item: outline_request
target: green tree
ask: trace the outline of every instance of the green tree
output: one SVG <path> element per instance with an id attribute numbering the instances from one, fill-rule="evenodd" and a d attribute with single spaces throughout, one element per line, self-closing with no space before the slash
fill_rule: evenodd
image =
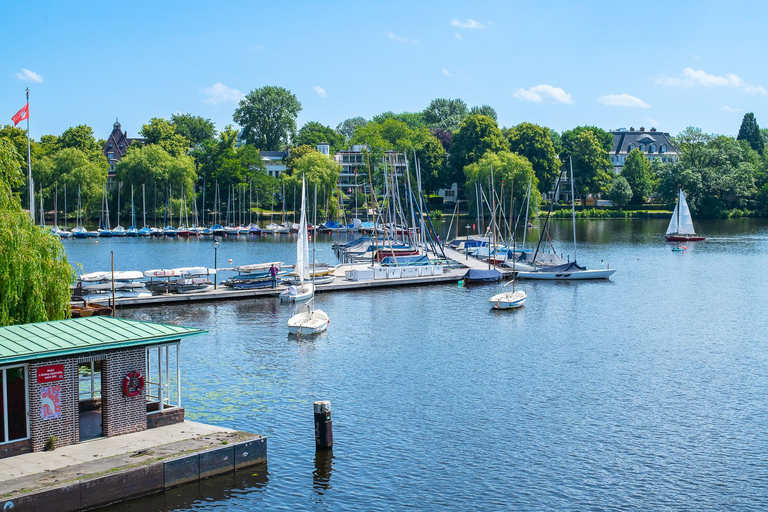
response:
<path id="1" fill-rule="evenodd" d="M 679 160 L 685 165 L 695 168 L 701 168 L 707 166 L 709 162 L 710 154 L 707 150 L 707 146 L 714 138 L 714 136 L 703 132 L 700 128 L 692 127 L 688 127 L 674 138 L 674 143 L 680 151 L 680 155 Z"/>
<path id="2" fill-rule="evenodd" d="M 622 175 L 614 179 L 610 187 L 608 197 L 614 204 L 620 208 L 622 208 L 632 200 L 633 196 L 633 191 L 628 182 Z"/>
<path id="3" fill-rule="evenodd" d="M 252 91 L 239 103 L 239 107 L 234 111 L 234 121 L 243 128 L 243 137 L 246 143 L 253 144 L 260 150 L 274 151 L 281 150 L 287 146 L 296 130 L 296 118 L 301 110 L 301 104 L 295 95 L 288 90 L 280 87 L 266 86 Z"/>
<path id="4" fill-rule="evenodd" d="M 478 114 L 487 116 L 491 118 L 495 121 L 498 121 L 498 116 L 496 110 L 492 107 L 488 105 L 483 105 L 479 106 L 474 106 L 470 109 L 469 114 L 472 115 Z"/>
<path id="5" fill-rule="evenodd" d="M 746 140 L 753 150 L 757 151 L 762 156 L 764 149 L 764 142 L 754 114 L 750 112 L 745 114 L 737 136 L 737 140 Z"/>
<path id="6" fill-rule="evenodd" d="M 469 114 L 466 103 L 460 99 L 451 99 L 439 98 L 431 101 L 429 105 L 423 112 L 423 118 L 429 127 L 445 129 L 454 132 L 462 122 Z"/>
<path id="7" fill-rule="evenodd" d="M 191 144 L 189 140 L 176 132 L 176 127 L 170 122 L 161 118 L 151 118 L 148 124 L 143 125 L 140 131 L 141 135 L 145 138 L 145 143 L 157 145 L 174 157 L 178 157 L 187 153 Z"/>
<path id="8" fill-rule="evenodd" d="M 567 157 L 576 139 L 581 133 L 586 132 L 592 133 L 596 140 L 606 153 L 609 153 L 613 147 L 613 135 L 610 133 L 600 128 L 593 126 L 579 126 L 571 130 L 564 131 L 560 136 L 562 145 L 561 154 L 565 154 L 566 158 L 563 162 L 567 161 Z"/>
<path id="9" fill-rule="evenodd" d="M 650 170 L 650 162 L 638 148 L 634 148 L 629 154 L 621 171 L 621 175 L 627 182 L 633 194 L 629 203 L 636 205 L 643 204 L 652 191 L 652 182 Z"/>
<path id="10" fill-rule="evenodd" d="M 582 199 L 582 204 L 585 204 L 586 194 L 594 194 L 592 195 L 607 193 L 612 177 L 612 165 L 608 156 L 608 152 L 600 142 L 597 136 L 590 130 L 584 130 L 573 137 L 568 136 L 568 145 L 565 144 L 566 136 L 564 131 L 564 149 L 572 160 L 574 181 L 576 192 Z"/>
<path id="11" fill-rule="evenodd" d="M 355 117 L 347 119 L 337 125 L 336 130 L 339 133 L 344 136 L 347 140 L 351 138 L 354 132 L 358 127 L 365 126 L 368 122 L 365 118 L 357 116 L 359 117 Z"/>
<path id="12" fill-rule="evenodd" d="M 105 159 L 98 163 L 91 160 L 82 150 L 75 148 L 66 148 L 56 152 L 51 158 L 52 166 L 52 173 L 56 176 L 60 191 L 66 183 L 67 189 L 67 203 L 72 206 L 77 205 L 78 192 L 80 188 L 82 208 L 86 211 L 82 215 L 93 214 L 100 210 L 100 204 L 106 184 L 109 167 Z"/>
<path id="13" fill-rule="evenodd" d="M 491 182 L 491 174 L 493 174 L 493 186 L 496 193 L 506 201 L 509 196 L 509 187 L 514 187 L 513 196 L 518 206 L 524 204 L 528 184 L 533 173 L 532 194 L 530 205 L 531 209 L 537 204 L 538 182 L 530 162 L 523 156 L 508 151 L 492 152 L 488 151 L 478 161 L 470 164 L 464 168 L 466 189 L 474 191 L 476 184 L 484 189 L 486 197 L 490 197 L 489 187 Z M 476 202 L 477 194 L 466 194 L 471 210 L 476 212 L 477 206 Z"/>
<path id="14" fill-rule="evenodd" d="M 494 120 L 486 116 L 480 115 L 470 115 L 462 122 L 454 136 L 451 147 L 450 164 L 453 169 L 452 182 L 464 183 L 464 168 L 472 163 L 479 161 L 487 151 L 496 152 L 509 150 L 509 144 Z"/>
<path id="15" fill-rule="evenodd" d="M 282 176 L 287 190 L 295 187 L 300 191 L 302 177 L 306 177 L 310 201 L 313 201 L 314 186 L 317 185 L 318 191 L 318 210 L 324 204 L 328 204 L 328 211 L 326 215 L 336 216 L 331 213 L 338 211 L 337 188 L 341 167 L 337 162 L 327 156 L 315 151 L 308 153 L 294 161 L 292 174 L 283 174 Z"/>
<path id="16" fill-rule="evenodd" d="M 511 151 L 527 158 L 531 163 L 539 182 L 548 191 L 552 189 L 561 168 L 561 163 L 556 153 L 550 137 L 550 132 L 548 128 L 529 123 L 522 123 L 512 128 L 503 131 L 509 143 Z"/>
<path id="17" fill-rule="evenodd" d="M 203 141 L 215 139 L 216 133 L 215 124 L 209 119 L 187 113 L 188 114 L 173 114 L 170 121 L 174 128 L 176 134 L 180 135 L 195 145 L 201 144 Z"/>
<path id="18" fill-rule="evenodd" d="M 391 111 L 388 111 L 373 117 L 373 122 L 381 124 L 390 119 L 393 119 L 404 123 L 411 129 L 426 127 L 426 123 L 422 112 L 404 112 L 397 114 Z"/>
<path id="19" fill-rule="evenodd" d="M 309 145 L 315 147 L 321 143 L 326 143 L 330 144 L 331 155 L 342 149 L 346 142 L 345 137 L 329 127 L 325 126 L 318 122 L 311 121 L 304 124 L 293 141 L 293 146 Z"/>
<path id="20" fill-rule="evenodd" d="M 12 189 L 23 184 L 24 178 L 21 168 L 23 160 L 9 141 L 0 139 L 0 227 L 0 314 L 0 326 L 64 319 L 69 316 L 70 286 L 75 277 L 73 268 L 69 265 L 62 243 L 55 235 L 32 224 L 27 213 L 22 210 L 18 197 L 13 194 Z"/>
<path id="21" fill-rule="evenodd" d="M 300 145 L 290 149 L 288 157 L 284 160 L 287 167 L 288 173 L 292 172 L 293 167 L 293 163 L 298 159 L 309 153 L 318 153 L 316 146 L 308 145 Z"/>
<path id="22" fill-rule="evenodd" d="M 104 158 L 101 147 L 95 139 L 92 128 L 86 125 L 78 125 L 78 126 L 66 129 L 58 138 L 56 142 L 59 149 L 73 148 L 81 151 L 91 159 Z"/>
<path id="23" fill-rule="evenodd" d="M 117 180 L 130 188 L 131 183 L 135 189 L 140 189 L 142 184 L 156 184 L 159 190 L 163 191 L 163 196 L 169 188 L 170 194 L 178 203 L 183 195 L 189 203 L 194 196 L 194 185 L 197 179 L 193 159 L 187 155 L 173 156 L 157 144 L 142 146 L 131 146 L 116 167 Z M 173 208 L 178 211 L 177 207 Z"/>

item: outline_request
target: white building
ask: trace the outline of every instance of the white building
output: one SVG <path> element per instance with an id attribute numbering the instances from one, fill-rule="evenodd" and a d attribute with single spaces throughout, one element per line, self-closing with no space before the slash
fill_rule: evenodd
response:
<path id="1" fill-rule="evenodd" d="M 642 126 L 636 131 L 632 126 L 629 130 L 621 129 L 609 132 L 613 135 L 613 146 L 610 156 L 616 174 L 620 173 L 628 155 L 635 148 L 640 149 L 649 160 L 659 159 L 663 162 L 676 163 L 679 158 L 679 152 L 672 142 L 669 133 L 657 131 L 653 126 L 648 132 Z"/>

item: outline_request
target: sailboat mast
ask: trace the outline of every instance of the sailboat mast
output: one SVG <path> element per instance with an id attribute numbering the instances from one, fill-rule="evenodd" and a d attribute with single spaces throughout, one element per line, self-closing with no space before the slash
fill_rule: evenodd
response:
<path id="1" fill-rule="evenodd" d="M 143 206 L 142 211 L 143 209 L 143 227 L 147 227 L 146 218 L 146 210 L 145 189 L 145 184 L 142 184 L 142 190 Z"/>
<path id="2" fill-rule="evenodd" d="M 682 185 L 681 187 L 680 185 L 679 192 L 679 197 L 678 204 L 676 209 L 677 213 L 676 220 L 676 230 L 675 234 L 679 234 L 680 230 L 680 213 L 683 197 Z"/>
<path id="3" fill-rule="evenodd" d="M 576 260 L 576 238 L 575 215 L 575 208 L 574 185 L 573 172 L 572 161 L 572 157 L 569 157 L 570 169 L 571 200 L 572 204 L 572 218 L 573 240 L 573 253 L 574 263 Z"/>

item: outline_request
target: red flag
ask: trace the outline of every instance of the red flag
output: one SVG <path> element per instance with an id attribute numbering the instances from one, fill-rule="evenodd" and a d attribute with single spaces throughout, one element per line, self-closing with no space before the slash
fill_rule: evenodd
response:
<path id="1" fill-rule="evenodd" d="M 24 107 L 17 112 L 12 118 L 15 126 L 20 122 L 29 118 L 29 104 L 27 103 Z"/>

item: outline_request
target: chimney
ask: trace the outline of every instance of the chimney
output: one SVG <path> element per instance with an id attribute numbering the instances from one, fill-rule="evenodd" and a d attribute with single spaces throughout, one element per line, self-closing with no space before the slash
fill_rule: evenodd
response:
<path id="1" fill-rule="evenodd" d="M 651 127 L 650 131 L 652 132 L 656 132 L 656 128 L 655 127 Z"/>
<path id="2" fill-rule="evenodd" d="M 642 125 L 639 129 L 639 131 L 643 132 L 644 131 L 645 131 L 644 127 Z"/>
<path id="3" fill-rule="evenodd" d="M 630 132 L 635 131 L 634 127 L 630 127 L 629 130 Z"/>

